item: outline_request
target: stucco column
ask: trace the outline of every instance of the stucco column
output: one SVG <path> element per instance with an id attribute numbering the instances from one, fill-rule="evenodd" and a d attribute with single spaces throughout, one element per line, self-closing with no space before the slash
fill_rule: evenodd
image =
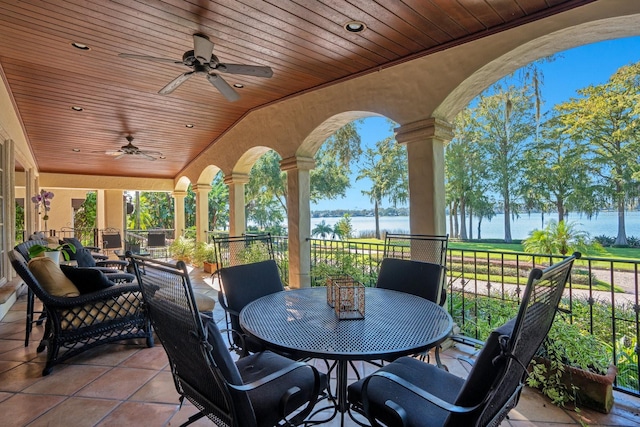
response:
<path id="1" fill-rule="evenodd" d="M 280 162 L 281 170 L 287 172 L 287 204 L 289 251 L 289 284 L 291 288 L 297 288 L 310 287 L 310 265 L 311 261 L 309 240 L 310 236 L 310 170 L 315 167 L 315 162 L 312 158 L 300 157 L 285 158 Z"/>
<path id="2" fill-rule="evenodd" d="M 174 239 L 183 234 L 185 227 L 185 198 L 188 192 L 184 191 L 175 191 L 171 194 L 174 200 Z"/>
<path id="3" fill-rule="evenodd" d="M 224 182 L 229 188 L 229 236 L 238 236 L 243 234 L 246 230 L 245 197 L 245 185 L 249 180 L 248 174 L 233 173 L 224 178 Z"/>
<path id="4" fill-rule="evenodd" d="M 445 121 L 433 118 L 423 120 L 403 125 L 395 130 L 398 143 L 406 145 L 408 157 L 410 219 L 410 234 L 429 234 L 444 235 L 446 230 L 445 172 L 444 149 L 453 137 L 453 126 Z"/>
<path id="5" fill-rule="evenodd" d="M 208 199 L 208 194 L 211 190 L 211 185 L 207 184 L 198 184 L 191 186 L 196 196 L 196 241 L 201 242 L 207 242 L 207 231 L 209 231 L 209 222 Z"/>
<path id="6" fill-rule="evenodd" d="M 105 221 L 104 228 L 115 228 L 119 230 L 123 233 L 126 227 L 123 217 L 124 205 L 123 190 L 104 190 L 104 205 Z"/>

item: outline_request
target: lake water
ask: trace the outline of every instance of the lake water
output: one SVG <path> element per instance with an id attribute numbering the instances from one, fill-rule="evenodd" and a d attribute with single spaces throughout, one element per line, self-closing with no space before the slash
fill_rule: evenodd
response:
<path id="1" fill-rule="evenodd" d="M 617 212 L 603 212 L 589 219 L 583 215 L 570 215 L 567 221 L 575 223 L 576 228 L 588 232 L 592 237 L 602 235 L 613 237 L 617 236 Z M 531 230 L 543 228 L 540 214 L 525 214 L 511 221 L 512 239 L 525 239 Z M 482 223 L 482 239 L 504 239 L 504 214 L 498 214 L 490 221 L 484 219 Z M 380 217 L 380 228 L 390 232 L 409 233 L 409 216 L 399 216 L 397 217 Z M 640 211 L 626 212 L 625 219 L 626 236 L 640 237 Z M 361 231 L 375 231 L 375 219 L 371 217 L 351 217 L 355 237 L 359 236 Z M 311 229 L 324 220 L 328 224 L 332 226 L 342 218 L 311 218 Z M 545 223 L 551 219 L 557 220 L 557 214 L 546 214 Z M 477 220 L 474 219 L 473 237 L 477 239 Z M 446 226 L 449 234 L 449 219 L 447 215 Z"/>

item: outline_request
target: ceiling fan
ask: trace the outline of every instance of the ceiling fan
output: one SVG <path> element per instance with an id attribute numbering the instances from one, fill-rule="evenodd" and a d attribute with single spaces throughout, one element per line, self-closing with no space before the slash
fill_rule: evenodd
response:
<path id="1" fill-rule="evenodd" d="M 133 136 L 129 135 L 125 137 L 129 144 L 124 145 L 118 150 L 108 150 L 104 153 L 111 156 L 114 156 L 114 159 L 119 159 L 125 156 L 134 156 L 146 159 L 147 160 L 154 161 L 158 159 L 154 156 L 162 157 L 163 155 L 161 152 L 157 151 L 141 150 L 137 147 L 132 144 Z"/>
<path id="2" fill-rule="evenodd" d="M 272 77 L 273 73 L 272 69 L 267 66 L 260 66 L 236 64 L 229 64 L 221 63 L 213 52 L 214 43 L 210 41 L 206 35 L 200 34 L 193 34 L 194 49 L 184 52 L 182 60 L 175 60 L 142 55 L 120 53 L 120 57 L 143 60 L 181 64 L 193 69 L 180 75 L 170 82 L 157 93 L 166 95 L 171 93 L 184 82 L 194 75 L 202 75 L 228 100 L 233 102 L 239 99 L 239 95 L 218 73 L 236 74 L 268 78 Z"/>

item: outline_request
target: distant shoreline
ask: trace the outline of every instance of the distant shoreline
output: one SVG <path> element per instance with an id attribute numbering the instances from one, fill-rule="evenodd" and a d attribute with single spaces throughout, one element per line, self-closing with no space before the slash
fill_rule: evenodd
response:
<path id="1" fill-rule="evenodd" d="M 617 236 L 617 212 L 608 211 L 589 218 L 575 214 L 568 215 L 568 221 L 575 224 L 577 229 L 588 232 L 591 237 L 602 236 L 613 237 Z M 541 213 L 521 215 L 511 221 L 511 237 L 515 240 L 526 239 L 531 231 L 542 228 L 551 220 L 557 220 L 557 215 L 545 213 L 543 225 Z M 480 239 L 504 239 L 504 214 L 496 214 L 492 220 L 483 219 Z M 396 215 L 380 216 L 380 225 L 381 231 L 387 231 L 395 233 L 409 233 L 409 216 Z M 375 230 L 375 221 L 373 216 L 350 216 L 355 238 L 359 236 L 361 232 L 369 232 Z M 634 237 L 640 237 L 640 211 L 630 211 L 625 214 L 626 234 L 627 238 Z M 318 224 L 324 221 L 328 225 L 333 227 L 344 215 L 330 217 L 320 217 L 316 216 L 311 218 L 311 231 Z M 478 239 L 477 227 L 478 222 L 476 218 L 472 221 L 473 228 L 471 237 L 469 233 L 469 223 L 467 218 L 467 238 Z M 447 214 L 445 222 L 447 233 L 452 234 L 449 229 L 449 218 Z"/>

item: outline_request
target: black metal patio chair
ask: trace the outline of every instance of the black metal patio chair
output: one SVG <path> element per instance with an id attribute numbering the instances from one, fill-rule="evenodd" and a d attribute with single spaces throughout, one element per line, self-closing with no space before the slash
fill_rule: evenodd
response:
<path id="1" fill-rule="evenodd" d="M 218 270 L 221 286 L 223 290 L 221 296 L 219 293 L 219 302 L 224 309 L 229 321 L 229 327 L 234 331 L 232 335 L 233 349 L 243 356 L 249 353 L 262 350 L 263 346 L 243 334 L 239 320 L 239 313 L 247 304 L 263 296 L 284 290 L 276 263 L 273 259 L 263 261 L 221 268 Z"/>
<path id="2" fill-rule="evenodd" d="M 302 362 L 297 362 L 268 351 L 261 352 L 233 361 L 218 327 L 211 317 L 199 313 L 185 263 L 180 260 L 176 265 L 133 255 L 129 251 L 128 256 L 136 272 L 155 331 L 167 354 L 175 384 L 181 403 L 185 398 L 195 405 L 199 412 L 182 425 L 187 425 L 207 415 L 218 426 L 246 427 L 302 424 L 313 409 L 320 393 L 326 386 L 326 376 L 319 374 L 315 368 Z M 142 261 L 145 265 L 146 274 L 141 274 L 140 267 Z"/>
<path id="3" fill-rule="evenodd" d="M 402 357 L 380 369 L 370 376 L 349 386 L 349 400 L 353 409 L 366 415 L 372 426 L 379 426 L 381 422 L 387 425 L 408 427 L 449 426 L 497 426 L 517 404 L 527 373 L 527 367 L 548 333 L 551 326 L 574 261 L 581 255 L 577 253 L 543 270 L 532 269 L 519 307 L 518 316 L 492 332 L 487 340 L 466 380 L 458 377 L 434 366 L 409 357 Z"/>
<path id="4" fill-rule="evenodd" d="M 260 349 L 257 343 L 250 341 L 243 346 L 243 338 L 239 323 L 239 313 L 246 304 L 262 296 L 284 289 L 274 257 L 272 238 L 270 234 L 252 235 L 213 237 L 218 269 L 214 274 L 218 279 L 219 286 L 218 301 L 225 311 L 225 316 L 227 324 L 227 334 L 233 350 L 243 355 Z"/>
<path id="5" fill-rule="evenodd" d="M 387 233 L 385 237 L 385 241 L 383 258 L 407 259 L 432 263 L 442 266 L 440 279 L 441 287 L 440 294 L 434 302 L 443 306 L 446 300 L 446 260 L 448 241 L 448 235 L 429 235 L 407 234 L 397 234 Z"/>

